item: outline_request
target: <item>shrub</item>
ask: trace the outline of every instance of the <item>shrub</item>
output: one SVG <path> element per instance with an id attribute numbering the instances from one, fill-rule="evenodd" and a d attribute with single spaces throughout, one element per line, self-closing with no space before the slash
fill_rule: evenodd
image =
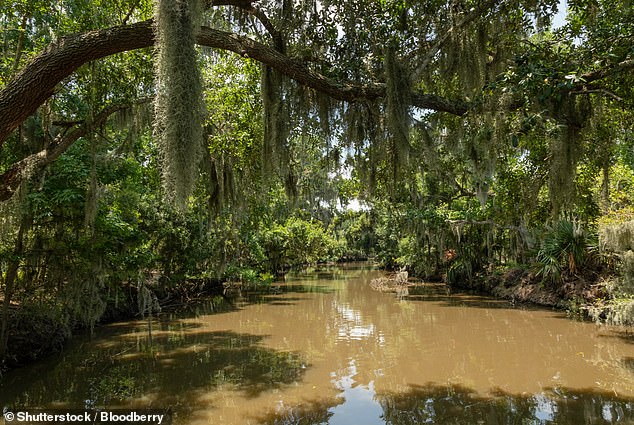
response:
<path id="1" fill-rule="evenodd" d="M 548 232 L 546 236 L 543 240 L 537 255 L 538 268 L 537 275 L 542 277 L 543 281 L 547 281 L 554 283 L 561 281 L 563 273 L 575 274 L 581 268 L 586 264 L 589 259 L 592 248 L 589 234 L 578 224 L 567 220 L 563 220 L 556 223 Z"/>
<path id="2" fill-rule="evenodd" d="M 309 221 L 294 217 L 290 217 L 283 225 L 277 223 L 262 233 L 262 244 L 268 257 L 271 273 L 278 273 L 290 268 L 337 259 L 341 255 L 342 249 L 341 244 L 325 231 L 321 223 L 313 221 Z"/>

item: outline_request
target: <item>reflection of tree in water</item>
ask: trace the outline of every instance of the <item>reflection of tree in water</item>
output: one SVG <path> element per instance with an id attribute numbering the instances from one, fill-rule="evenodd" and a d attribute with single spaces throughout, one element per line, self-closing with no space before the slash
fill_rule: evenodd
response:
<path id="1" fill-rule="evenodd" d="M 571 390 L 558 388 L 548 392 L 530 395 L 516 395 L 498 391 L 490 397 L 479 396 L 470 389 L 458 386 L 448 387 L 431 385 L 423 387 L 414 387 L 406 393 L 384 394 L 377 397 L 383 408 L 385 424 L 404 425 L 426 423 L 459 424 L 472 423 L 495 424 L 604 424 L 621 423 L 625 420 L 634 420 L 634 400 L 616 397 L 613 393 L 592 391 Z"/>
<path id="2" fill-rule="evenodd" d="M 459 386 L 431 385 L 425 386 L 414 386 L 407 392 L 378 394 L 375 398 L 384 410 L 381 419 L 387 425 L 415 425 L 428 423 L 439 424 L 485 424 L 489 425 L 528 424 L 609 424 L 634 423 L 634 400 L 616 397 L 613 393 L 588 390 L 553 389 L 547 393 L 518 395 L 498 391 L 487 397 L 479 396 L 472 390 Z M 321 403 L 299 406 L 272 414 L 262 419 L 262 424 L 271 425 L 317 425 L 328 424 L 332 416 L 333 404 Z"/>
<path id="3" fill-rule="evenodd" d="M 201 391 L 212 390 L 221 387 L 230 387 L 253 398 L 263 392 L 300 380 L 306 366 L 298 353 L 279 351 L 260 346 L 263 336 L 223 331 L 206 332 L 188 324 L 177 323 L 172 326 L 186 325 L 179 332 L 172 328 L 167 332 L 159 332 L 153 336 L 153 345 L 149 346 L 146 334 L 128 333 L 120 336 L 119 343 L 97 348 L 88 353 L 79 350 L 74 357 L 66 357 L 40 379 L 33 379 L 30 385 L 18 392 L 10 399 L 0 396 L 0 403 L 13 407 L 45 407 L 56 401 L 62 400 L 75 407 L 83 407 L 85 403 L 100 406 L 124 403 L 151 393 L 162 406 L 191 404 L 193 396 Z"/>
<path id="4" fill-rule="evenodd" d="M 263 425 L 327 425 L 333 414 L 330 410 L 338 402 L 333 400 L 331 403 L 318 401 L 299 406 L 291 407 L 268 415 L 259 422 Z"/>

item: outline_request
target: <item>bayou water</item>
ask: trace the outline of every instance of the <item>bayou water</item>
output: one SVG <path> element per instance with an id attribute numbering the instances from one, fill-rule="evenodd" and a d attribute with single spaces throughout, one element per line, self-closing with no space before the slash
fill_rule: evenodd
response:
<path id="1" fill-rule="evenodd" d="M 571 320 L 561 312 L 542 309 L 513 307 L 504 301 L 466 294 L 450 294 L 440 287 L 425 286 L 398 294 L 375 292 L 368 283 L 382 273 L 362 264 L 293 275 L 264 293 L 239 296 L 235 298 L 217 297 L 183 312 L 100 327 L 93 337 L 75 337 L 62 353 L 32 366 L 12 371 L 0 381 L 0 407 L 11 410 L 29 408 L 171 408 L 175 424 L 309 424 L 354 425 L 439 423 L 446 424 L 585 424 L 634 423 L 634 338 L 627 330 Z"/>

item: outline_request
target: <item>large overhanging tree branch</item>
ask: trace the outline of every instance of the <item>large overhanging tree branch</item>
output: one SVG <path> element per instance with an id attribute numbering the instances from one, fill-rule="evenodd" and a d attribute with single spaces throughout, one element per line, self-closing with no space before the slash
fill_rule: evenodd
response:
<path id="1" fill-rule="evenodd" d="M 64 38 L 48 46 L 46 50 L 32 60 L 24 69 L 11 79 L 7 85 L 0 93 L 0 147 L 10 134 L 17 127 L 54 93 L 56 86 L 85 63 L 119 53 L 137 49 L 150 47 L 154 44 L 153 21 L 149 20 L 138 23 L 89 32 Z M 250 57 L 271 67 L 302 84 L 327 94 L 335 99 L 352 102 L 366 99 L 370 100 L 385 97 L 385 84 L 361 84 L 334 81 L 312 70 L 274 49 L 243 36 L 203 27 L 198 35 L 198 43 L 205 46 L 232 51 L 245 57 Z M 460 115 L 467 112 L 467 104 L 459 100 L 451 100 L 432 94 L 416 92 L 411 95 L 413 106 Z"/>
<path id="2" fill-rule="evenodd" d="M 89 32 L 61 39 L 49 45 L 46 50 L 37 56 L 16 75 L 9 82 L 0 93 L 0 146 L 14 129 L 30 115 L 53 94 L 57 85 L 85 63 L 121 52 L 151 46 L 153 41 L 152 21 L 146 21 L 140 23 Z"/>
<path id="3" fill-rule="evenodd" d="M 40 169 L 54 161 L 80 138 L 89 134 L 104 124 L 111 115 L 123 109 L 129 108 L 130 105 L 124 104 L 118 104 L 107 107 L 97 114 L 92 120 L 81 125 L 67 132 L 62 133 L 54 139 L 52 143 L 45 149 L 34 154 L 30 155 L 14 164 L 0 176 L 0 202 L 5 201 L 11 198 L 19 187 L 21 183 Z"/>
<path id="4" fill-rule="evenodd" d="M 0 147 L 9 135 L 29 116 L 54 93 L 56 86 L 85 63 L 122 52 L 154 46 L 153 20 L 133 24 L 92 31 L 64 38 L 50 44 L 46 50 L 37 56 L 16 75 L 9 82 L 0 92 Z M 198 43 L 205 46 L 227 50 L 259 61 L 302 84 L 324 93 L 336 99 L 350 102 L 383 98 L 386 94 L 385 83 L 363 84 L 335 81 L 326 77 L 272 48 L 246 37 L 209 28 L 202 28 L 198 35 Z M 413 106 L 461 116 L 467 112 L 469 105 L 461 100 L 451 100 L 437 95 L 415 91 L 409 97 Z M 626 60 L 618 64 L 583 75 L 585 82 L 595 82 L 617 73 L 634 70 L 634 61 Z M 249 10 L 252 2 L 245 0 L 213 1 L 214 5 L 232 5 Z M 583 82 L 579 84 L 570 90 L 582 88 Z"/>

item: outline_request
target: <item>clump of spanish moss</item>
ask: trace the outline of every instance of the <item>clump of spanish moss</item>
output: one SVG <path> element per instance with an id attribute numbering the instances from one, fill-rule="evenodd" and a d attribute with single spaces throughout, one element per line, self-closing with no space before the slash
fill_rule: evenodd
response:
<path id="1" fill-rule="evenodd" d="M 238 191 L 236 177 L 234 171 L 234 164 L 231 155 L 220 154 L 216 156 L 212 156 L 208 153 L 208 158 L 206 162 L 208 176 L 209 176 L 207 188 L 209 196 L 209 206 L 211 211 L 218 214 L 223 207 L 233 204 L 240 199 L 237 196 Z"/>
<path id="2" fill-rule="evenodd" d="M 150 102 L 144 101 L 130 105 L 130 107 L 122 108 L 113 115 L 112 123 L 115 129 L 126 133 L 125 138 L 112 154 L 114 156 L 119 156 L 131 152 L 134 142 L 138 139 L 139 135 L 153 124 L 153 113 Z"/>
<path id="3" fill-rule="evenodd" d="M 475 115 L 469 115 L 464 124 L 458 127 L 448 139 L 446 145 L 448 150 L 458 157 L 465 159 L 470 173 L 471 184 L 475 195 L 483 208 L 488 200 L 489 190 L 495 174 L 500 147 L 505 143 L 504 126 L 504 114 L 492 114 L 482 111 L 483 117 Z"/>
<path id="4" fill-rule="evenodd" d="M 599 237 L 601 249 L 615 253 L 618 257 L 620 261 L 618 287 L 619 292 L 629 295 L 634 295 L 634 221 L 626 221 L 624 222 L 602 226 L 599 232 Z"/>
<path id="5" fill-rule="evenodd" d="M 263 66 L 261 73 L 261 93 L 263 109 L 263 122 L 264 136 L 262 154 L 262 158 L 263 170 L 265 174 L 272 171 L 271 162 L 278 159 L 279 154 L 282 147 L 286 142 L 286 133 L 283 120 L 281 118 L 282 114 L 281 83 L 280 75 L 269 67 Z"/>
<path id="6" fill-rule="evenodd" d="M 462 30 L 458 29 L 463 18 L 463 11 L 454 8 L 451 12 L 451 18 L 448 23 L 449 27 L 445 30 L 450 32 L 450 36 L 443 49 L 443 53 L 440 57 L 440 64 L 443 73 L 456 75 L 466 95 L 471 98 L 479 93 L 487 77 L 487 62 L 489 55 L 487 51 L 489 36 L 487 27 L 485 23 L 476 26 L 471 30 Z"/>
<path id="7" fill-rule="evenodd" d="M 634 295 L 634 251 L 628 250 L 622 254 L 621 259 L 621 265 L 620 270 L 621 280 L 623 291 L 630 295 Z"/>
<path id="8" fill-rule="evenodd" d="M 202 129 L 203 111 L 202 88 L 200 73 L 197 64 L 197 53 L 195 47 L 195 17 L 199 15 L 198 6 L 199 0 L 157 0 L 155 4 L 157 59 L 156 71 L 157 79 L 157 94 L 155 104 L 155 118 L 154 131 L 160 149 L 162 165 L 161 169 L 166 200 L 181 208 L 185 207 L 196 180 L 202 148 Z"/>
<path id="9" fill-rule="evenodd" d="M 86 196 L 85 209 L 84 213 L 85 213 L 84 223 L 87 230 L 90 235 L 94 235 L 94 227 L 98 211 L 99 195 L 99 186 L 97 176 L 97 164 L 96 149 L 93 147 L 91 154 L 91 160 L 90 181 Z"/>
<path id="10" fill-rule="evenodd" d="M 630 326 L 634 324 L 634 300 L 625 298 L 612 300 L 608 303 L 588 308 L 588 313 L 592 319 L 599 323 L 604 322 L 611 325 L 620 326 Z"/>
<path id="11" fill-rule="evenodd" d="M 574 205 L 576 198 L 576 190 L 575 183 L 577 163 L 583 152 L 583 141 L 582 132 L 592 114 L 591 106 L 588 100 L 583 97 L 567 97 L 551 105 L 560 129 L 559 136 L 551 139 L 551 153 L 549 177 L 549 192 L 554 216 L 558 216 L 561 212 Z"/>
<path id="12" fill-rule="evenodd" d="M 263 109 L 264 129 L 264 137 L 262 155 L 263 174 L 266 180 L 274 171 L 274 165 L 283 181 L 287 195 L 291 198 L 295 198 L 297 194 L 297 179 L 293 172 L 291 165 L 291 152 L 288 144 L 289 128 L 287 122 L 290 118 L 289 110 L 284 103 L 284 80 L 281 74 L 267 66 L 263 66 L 261 77 L 261 92 Z"/>
<path id="13" fill-rule="evenodd" d="M 323 93 L 320 92 L 316 93 L 317 101 L 317 108 L 320 126 L 326 138 L 329 139 L 331 133 L 330 124 L 331 120 L 330 117 L 332 108 L 331 101 L 330 97 Z"/>
<path id="14" fill-rule="evenodd" d="M 601 249 L 612 253 L 618 260 L 618 276 L 614 277 L 606 284 L 606 288 L 613 298 L 607 302 L 598 305 L 589 309 L 589 313 L 595 320 L 617 325 L 634 325 L 634 221 L 628 221 L 601 226 L 599 233 L 599 240 Z"/>
<path id="15" fill-rule="evenodd" d="M 602 226 L 599 233 L 601 246 L 604 249 L 616 252 L 620 252 L 628 250 L 634 250 L 634 221 L 626 221 L 626 222 Z"/>
<path id="16" fill-rule="evenodd" d="M 410 84 L 408 80 L 406 71 L 398 62 L 395 57 L 394 48 L 390 46 L 386 49 L 385 64 L 387 107 L 386 123 L 391 137 L 391 146 L 393 173 L 393 177 L 396 181 L 399 178 L 401 167 L 406 165 L 409 161 L 410 144 L 409 139 L 409 135 L 411 120 L 409 113 L 409 104 Z"/>
<path id="17" fill-rule="evenodd" d="M 480 129 L 474 131 L 475 135 L 466 137 L 467 143 L 467 155 L 472 169 L 476 196 L 482 207 L 487 203 L 489 187 L 495 171 L 496 160 L 495 137 L 494 125 L 489 122 L 483 122 Z"/>

